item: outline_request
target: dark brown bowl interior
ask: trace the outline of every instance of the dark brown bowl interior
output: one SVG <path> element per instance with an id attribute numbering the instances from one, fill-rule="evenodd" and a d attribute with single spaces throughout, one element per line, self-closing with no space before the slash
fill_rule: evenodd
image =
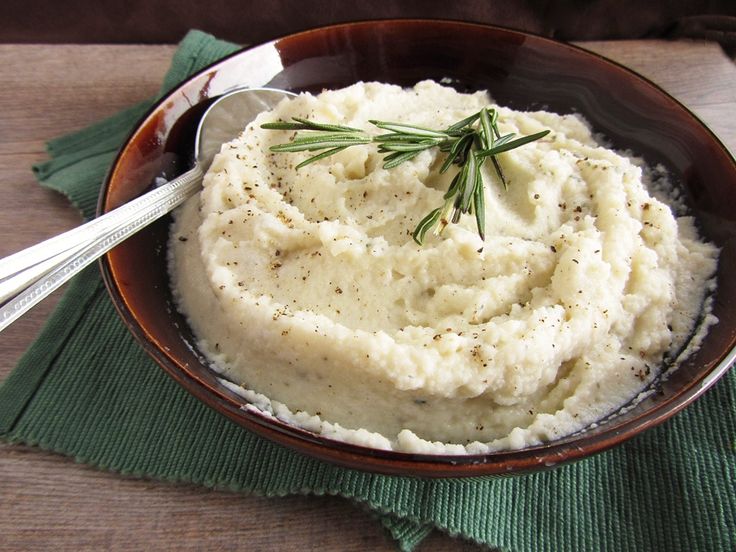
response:
<path id="1" fill-rule="evenodd" d="M 725 277 L 736 268 L 734 251 L 736 188 L 736 164 L 726 149 L 694 115 L 649 81 L 610 61 L 571 46 L 516 31 L 458 22 L 400 20 L 347 24 L 301 33 L 235 54 L 189 79 L 154 107 L 129 138 L 111 170 L 100 199 L 100 211 L 107 211 L 147 190 L 158 175 L 173 176 L 188 166 L 196 120 L 208 100 L 235 86 L 270 86 L 299 91 L 342 87 L 364 79 L 410 86 L 422 79 L 449 79 L 459 91 L 487 89 L 497 102 L 519 109 L 542 108 L 562 113 L 579 112 L 616 147 L 640 153 L 650 164 L 663 163 L 682 187 L 706 237 L 722 247 L 714 312 L 721 322 L 711 329 L 701 349 L 658 386 L 658 391 L 632 409 L 579 434 L 539 447 L 482 456 L 433 456 L 381 451 L 332 441 L 240 408 L 243 400 L 223 387 L 191 348 L 191 334 L 184 319 L 172 307 L 165 262 L 169 220 L 160 220 L 112 251 L 102 263 L 105 280 L 121 316 L 140 343 L 173 378 L 201 400 L 256 433 L 310 455 L 351 467 L 386 473 L 429 476 L 459 476 L 518 473 L 570 461 L 606 449 L 670 417 L 701 394 L 731 365 L 736 327 L 736 279 Z"/>

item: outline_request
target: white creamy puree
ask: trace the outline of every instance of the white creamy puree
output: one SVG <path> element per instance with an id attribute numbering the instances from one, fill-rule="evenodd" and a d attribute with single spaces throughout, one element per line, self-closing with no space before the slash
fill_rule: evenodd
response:
<path id="1" fill-rule="evenodd" d="M 489 162 L 484 166 L 486 187 L 486 241 L 480 241 L 471 215 L 438 236 L 428 233 L 423 247 L 413 243 L 410 233 L 425 214 L 440 204 L 454 171 L 438 174 L 442 157 L 435 148 L 394 169 L 384 170 L 375 146 L 357 146 L 296 171 L 293 167 L 309 154 L 270 153 L 267 148 L 290 139 L 293 132 L 260 130 L 260 123 L 299 116 L 371 130 L 370 119 L 406 122 L 441 129 L 491 104 L 485 93 L 466 95 L 426 80 L 410 90 L 372 82 L 284 101 L 272 112 L 261 114 L 238 139 L 224 146 L 205 177 L 203 191 L 178 211 L 171 238 L 171 272 L 177 305 L 187 316 L 201 347 L 230 381 L 237 382 L 255 405 L 283 419 L 342 440 L 414 452 L 473 453 L 538 444 L 579 430 L 625 404 L 655 377 L 666 353 L 673 354 L 686 344 L 702 311 L 708 281 L 715 272 L 717 249 L 698 240 L 690 217 L 674 218 L 670 208 L 650 195 L 643 181 L 641 163 L 600 146 L 579 116 L 517 112 L 498 106 L 501 133 L 529 134 L 551 128 L 549 136 L 498 157 L 510 187 L 504 192 Z"/>

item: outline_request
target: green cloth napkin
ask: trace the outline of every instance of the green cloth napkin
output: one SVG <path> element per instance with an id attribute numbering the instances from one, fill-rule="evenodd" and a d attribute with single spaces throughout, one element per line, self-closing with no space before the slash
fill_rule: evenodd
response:
<path id="1" fill-rule="evenodd" d="M 32 444 L 76 458 L 80 462 L 129 475 L 277 496 L 293 494 L 339 495 L 373 509 L 402 550 L 411 550 L 434 528 L 506 551 L 574 551 L 593 550 L 682 551 L 736 549 L 736 453 L 732 439 L 736 432 L 736 373 L 731 372 L 701 399 L 668 422 L 606 453 L 549 471 L 517 477 L 432 480 L 386 476 L 349 470 L 308 458 L 251 434 L 197 401 L 168 377 L 141 349 L 120 322 L 103 287 L 96 266 L 76 277 L 38 338 L 0 388 L 0 437 L 9 442 Z M 92 216 L 100 182 L 123 139 L 149 104 L 142 104 L 76 133 L 48 143 L 51 160 L 35 168 L 41 184 L 64 193 L 88 217 Z M 162 93 L 193 72 L 235 50 L 235 46 L 193 30 L 180 44 L 162 88 Z"/>

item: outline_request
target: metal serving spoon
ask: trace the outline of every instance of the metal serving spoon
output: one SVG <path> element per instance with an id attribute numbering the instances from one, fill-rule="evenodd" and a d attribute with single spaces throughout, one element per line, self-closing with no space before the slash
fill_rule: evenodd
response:
<path id="1" fill-rule="evenodd" d="M 195 159 L 194 167 L 175 179 L 83 225 L 0 260 L 0 332 L 35 305 L 92 262 L 139 230 L 171 211 L 200 189 L 202 179 L 222 145 L 240 135 L 245 127 L 258 113 L 271 108 L 291 92 L 267 88 L 241 88 L 222 95 L 206 110 L 198 125 L 194 147 Z"/>

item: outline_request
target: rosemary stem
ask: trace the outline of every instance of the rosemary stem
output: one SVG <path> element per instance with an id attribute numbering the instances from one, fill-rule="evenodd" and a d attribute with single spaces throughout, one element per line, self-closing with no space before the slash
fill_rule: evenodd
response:
<path id="1" fill-rule="evenodd" d="M 498 179 L 506 190 L 508 185 L 498 160 L 498 155 L 547 136 L 549 130 L 517 138 L 513 132 L 502 136 L 498 127 L 498 112 L 492 108 L 486 107 L 440 131 L 404 123 L 370 120 L 371 124 L 388 132 L 373 136 L 358 128 L 317 122 L 295 117 L 290 121 L 278 121 L 260 125 L 263 129 L 297 131 L 297 135 L 289 142 L 270 147 L 272 152 L 318 152 L 297 165 L 297 170 L 353 146 L 376 143 L 380 154 L 385 154 L 383 168 L 388 170 L 414 158 L 422 152 L 436 147 L 446 155 L 439 172 L 444 174 L 453 164 L 459 168 L 443 198 L 442 206 L 431 211 L 418 223 L 411 236 L 420 246 L 428 230 L 433 227 L 436 235 L 441 234 L 448 225 L 458 223 L 463 214 L 474 214 L 479 239 L 485 240 L 485 187 L 481 169 L 485 161 L 490 158 Z"/>

